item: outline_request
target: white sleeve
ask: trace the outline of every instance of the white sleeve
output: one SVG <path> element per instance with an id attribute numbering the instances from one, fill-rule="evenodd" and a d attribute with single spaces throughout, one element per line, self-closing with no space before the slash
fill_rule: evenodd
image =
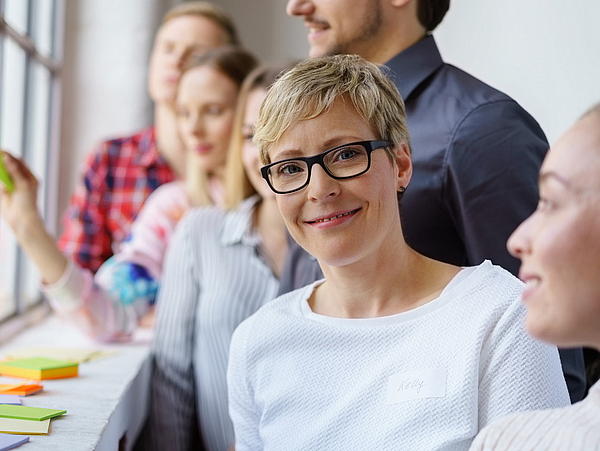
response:
<path id="1" fill-rule="evenodd" d="M 198 283 L 199 262 L 194 259 L 194 248 L 192 235 L 195 231 L 189 215 L 182 220 L 173 237 L 167 253 L 162 282 L 158 297 L 156 325 L 153 347 L 153 358 L 154 362 L 151 386 L 151 406 L 148 429 L 150 448 L 154 450 L 180 450 L 201 448 L 201 444 L 197 443 L 199 437 L 196 414 L 196 395 L 193 360 L 195 322 L 196 310 L 201 288 Z"/>
<path id="2" fill-rule="evenodd" d="M 494 419 L 512 412 L 534 410 L 566 406 L 570 401 L 562 370 L 557 348 L 534 339 L 524 329 L 525 309 L 520 299 L 515 299 L 492 329 L 483 344 L 480 359 L 479 392 L 479 431 Z"/>
<path id="3" fill-rule="evenodd" d="M 81 267 L 69 260 L 67 268 L 57 283 L 49 285 L 42 284 L 42 289 L 54 311 L 77 324 L 80 329 L 93 338 L 99 341 L 124 341 L 129 340 L 137 325 L 137 315 L 134 305 L 125 305 L 113 298 L 109 292 L 97 281 L 90 271 Z"/>
<path id="4" fill-rule="evenodd" d="M 253 390 L 250 383 L 246 365 L 246 352 L 247 338 L 252 322 L 252 317 L 239 325 L 233 335 L 230 348 L 228 370 L 227 374 L 229 407 L 229 412 L 234 426 L 235 446 L 236 451 L 255 451 L 264 449 L 259 429 L 260 423 L 260 414 L 254 402 Z"/>

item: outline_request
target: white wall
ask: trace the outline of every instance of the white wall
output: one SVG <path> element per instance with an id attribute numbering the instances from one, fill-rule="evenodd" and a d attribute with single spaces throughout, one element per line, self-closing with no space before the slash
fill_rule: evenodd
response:
<path id="1" fill-rule="evenodd" d="M 63 114 L 61 130 L 61 148 L 59 194 L 59 210 L 63 212 L 74 186 L 80 163 L 95 144 L 104 139 L 128 134 L 152 122 L 153 107 L 146 91 L 147 64 L 155 30 L 165 7 L 166 0 L 67 0 L 63 79 Z"/>
<path id="2" fill-rule="evenodd" d="M 288 17 L 285 12 L 287 0 L 213 0 L 230 13 L 238 27 L 241 39 L 244 45 L 255 53 L 264 61 L 274 61 L 306 57 L 309 49 L 307 38 L 307 32 L 301 20 Z"/>
<path id="3" fill-rule="evenodd" d="M 453 0 L 450 11 L 435 32 L 444 59 L 464 69 L 488 83 L 512 96 L 538 120 L 551 143 L 593 104 L 600 101 L 600 7 L 600 0 L 504 0 L 500 1 L 484 0 Z"/>

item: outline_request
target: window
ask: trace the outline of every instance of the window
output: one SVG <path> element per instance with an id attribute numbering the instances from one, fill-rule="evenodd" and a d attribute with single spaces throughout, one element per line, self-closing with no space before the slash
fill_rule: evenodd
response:
<path id="1" fill-rule="evenodd" d="M 24 159 L 36 176 L 40 180 L 39 207 L 51 229 L 56 216 L 56 198 L 60 101 L 60 80 L 64 9 L 64 0 L 0 0 L 0 147 Z M 41 300 L 38 274 L 17 246 L 10 230 L 0 219 L 0 321 L 19 313 Z"/>

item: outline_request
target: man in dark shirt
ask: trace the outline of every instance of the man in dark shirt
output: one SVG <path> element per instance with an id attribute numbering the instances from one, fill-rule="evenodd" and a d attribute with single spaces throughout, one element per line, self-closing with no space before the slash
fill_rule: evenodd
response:
<path id="1" fill-rule="evenodd" d="M 405 101 L 413 153 L 413 176 L 402 200 L 401 213 L 406 241 L 417 251 L 432 258 L 461 266 L 476 265 L 487 259 L 517 275 L 519 264 L 506 250 L 506 241 L 514 229 L 534 211 L 538 199 L 537 175 L 548 145 L 543 132 L 535 120 L 512 99 L 457 68 L 443 62 L 431 32 L 443 18 L 449 7 L 449 0 L 289 0 L 287 6 L 288 15 L 302 17 L 309 31 L 310 57 L 341 53 L 355 53 L 374 63 L 384 64 Z M 316 261 L 293 242 L 282 278 L 280 292 L 286 292 L 323 277 Z M 582 399 L 585 388 L 582 349 L 560 350 L 565 376 L 573 403 Z"/>

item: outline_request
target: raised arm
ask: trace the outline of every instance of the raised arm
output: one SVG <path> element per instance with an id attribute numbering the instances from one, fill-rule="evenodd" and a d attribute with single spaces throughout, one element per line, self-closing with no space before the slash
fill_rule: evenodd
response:
<path id="1" fill-rule="evenodd" d="M 58 248 L 55 240 L 48 232 L 37 207 L 37 201 L 38 181 L 25 164 L 7 152 L 0 151 L 7 171 L 14 183 L 14 191 L 10 194 L 2 187 L 0 211 L 3 218 L 12 230 L 19 245 L 37 267 L 45 283 L 56 283 L 64 273 L 67 267 L 67 259 Z"/>
<path id="2" fill-rule="evenodd" d="M 58 248 L 54 239 L 47 231 L 36 205 L 38 182 L 24 163 L 8 154 L 3 153 L 7 169 L 16 186 L 13 193 L 2 192 L 2 215 L 12 229 L 19 244 L 42 274 L 43 289 L 55 311 L 73 320 L 88 334 L 101 341 L 116 341 L 127 340 L 136 328 L 138 320 L 154 301 L 165 251 L 172 232 L 181 216 L 188 208 L 187 196 L 175 186 L 156 193 L 153 201 L 150 197 L 132 230 L 132 237 L 125 249 L 103 265 L 95 276 L 88 270 L 67 259 Z M 145 289 L 140 288 L 142 276 L 147 283 Z M 132 274 L 140 277 L 128 277 Z"/>

